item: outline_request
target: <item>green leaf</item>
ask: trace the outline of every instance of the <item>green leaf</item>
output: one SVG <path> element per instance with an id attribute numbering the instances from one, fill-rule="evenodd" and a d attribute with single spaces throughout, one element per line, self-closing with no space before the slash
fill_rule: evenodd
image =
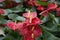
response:
<path id="1" fill-rule="evenodd" d="M 8 9 L 3 10 L 5 11 L 4 14 L 5 15 L 9 15 L 7 14 L 12 13 L 12 10 Z"/>
<path id="2" fill-rule="evenodd" d="M 38 3 L 36 4 L 44 5 L 42 6 L 47 6 L 48 4 L 48 2 L 41 2 L 40 0 L 36 2 Z"/>
<path id="3" fill-rule="evenodd" d="M 52 34 L 49 32 L 45 30 L 43 32 L 43 40 L 60 40 L 60 38 L 56 37 Z"/>
<path id="4" fill-rule="evenodd" d="M 13 0 L 18 3 L 25 1 L 23 0 Z"/>
<path id="5" fill-rule="evenodd" d="M 23 17 L 19 16 L 15 18 L 18 20 L 20 20 L 24 21 L 26 19 Z"/>
<path id="6" fill-rule="evenodd" d="M 18 32 L 14 31 L 13 31 L 7 27 L 5 27 L 5 32 L 8 34 L 4 37 L 5 38 L 3 39 L 8 38 L 12 40 L 19 40 L 20 38 L 20 36 Z M 7 38 L 7 36 L 8 36 L 8 37 Z"/>
<path id="7" fill-rule="evenodd" d="M 27 13 L 29 9 L 31 12 L 35 12 L 36 10 L 36 8 L 34 7 L 29 8 L 31 9 L 26 8 L 25 10 Z"/>
<path id="8" fill-rule="evenodd" d="M 55 18 L 50 17 L 45 19 L 44 19 L 43 23 L 44 22 L 42 27 L 47 30 L 53 32 L 59 32 L 60 30 L 60 22 L 59 24 L 60 20 L 59 18 L 60 18 L 60 17 L 54 17 Z M 49 18 L 50 18 L 50 19 L 49 20 Z M 51 21 L 51 19 L 52 19 L 52 20 Z"/>
<path id="9" fill-rule="evenodd" d="M 43 18 L 42 21 L 43 23 L 50 22 L 51 20 L 51 22 L 55 21 L 55 16 L 53 14 L 49 13 L 49 15 Z"/>
<path id="10" fill-rule="evenodd" d="M 16 14 L 9 14 L 8 17 L 13 20 L 16 21 L 14 20 L 24 21 L 25 19 L 25 18 Z"/>
<path id="11" fill-rule="evenodd" d="M 4 37 L 6 38 L 3 38 L 3 40 L 12 40 L 8 37 Z"/>
<path id="12" fill-rule="evenodd" d="M 48 31 L 55 32 L 60 32 L 60 27 L 56 25 L 52 25 L 54 24 L 50 25 L 50 28 L 49 26 L 45 26 L 41 25 L 41 27 Z M 48 25 L 48 24 L 47 23 L 47 25 Z"/>
<path id="13" fill-rule="evenodd" d="M 0 24 L 6 24 L 8 22 L 4 19 L 0 19 Z"/>
<path id="14" fill-rule="evenodd" d="M 5 16 L 11 13 L 14 13 L 23 12 L 24 10 L 22 5 L 18 6 L 15 7 L 10 9 L 6 9 L 4 10 L 4 14 Z"/>
<path id="15" fill-rule="evenodd" d="M 41 40 L 41 38 L 39 37 L 37 37 L 36 40 Z"/>
<path id="16" fill-rule="evenodd" d="M 49 16 L 50 20 L 54 20 L 55 16 L 56 15 L 54 15 L 50 13 L 49 12 Z"/>
<path id="17" fill-rule="evenodd" d="M 0 15 L 0 19 L 4 19 L 4 16 Z"/>
<path id="18" fill-rule="evenodd" d="M 11 8 L 12 12 L 16 13 L 19 12 L 23 12 L 24 11 L 23 6 L 24 5 L 19 5 L 21 6 L 17 6 L 13 8 Z"/>
<path id="19" fill-rule="evenodd" d="M 7 16 L 11 19 L 15 20 L 15 18 L 19 15 L 15 14 L 10 14 Z"/>
<path id="20" fill-rule="evenodd" d="M 43 18 L 42 21 L 43 23 L 47 23 L 45 22 L 49 21 L 48 16 L 47 16 Z M 39 17 L 42 18 L 42 17 L 43 16 Z"/>

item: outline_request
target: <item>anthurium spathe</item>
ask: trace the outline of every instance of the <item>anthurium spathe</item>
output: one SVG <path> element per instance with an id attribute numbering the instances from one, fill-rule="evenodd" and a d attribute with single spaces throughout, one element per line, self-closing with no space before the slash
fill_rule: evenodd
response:
<path id="1" fill-rule="evenodd" d="M 39 36 L 39 34 L 40 36 L 42 32 L 40 28 L 36 25 L 32 26 L 33 25 L 28 25 L 30 26 L 23 27 L 21 31 L 20 29 L 20 35 L 23 35 L 24 36 L 24 40 L 35 40 L 35 38 Z"/>
<path id="2" fill-rule="evenodd" d="M 26 19 L 24 22 L 25 22 L 27 26 L 26 25 L 27 29 L 25 30 L 29 30 L 25 32 L 29 32 L 28 33 L 24 35 L 24 40 L 35 40 L 36 36 L 37 37 L 42 33 L 41 30 L 37 25 L 38 24 L 42 24 L 42 22 L 38 17 L 37 19 L 37 14 L 35 12 L 31 12 L 29 11 L 28 13 L 24 13 L 23 16 L 27 18 Z M 24 31 L 24 30 L 23 29 L 23 31 Z"/>
<path id="3" fill-rule="evenodd" d="M 42 21 L 38 18 L 37 17 L 32 19 L 31 20 L 27 18 L 26 19 L 24 22 L 28 24 L 26 25 L 33 25 L 42 24 Z"/>
<path id="4" fill-rule="evenodd" d="M 30 34 L 24 35 L 24 40 L 35 40 L 35 38 L 39 36 L 40 34 L 41 36 L 41 32 L 42 33 L 40 28 L 38 26 L 34 26 L 34 29 L 30 28 L 29 28 L 31 32 Z"/>
<path id="5" fill-rule="evenodd" d="M 33 18 L 37 17 L 37 13 L 36 12 L 32 12 L 28 11 L 28 12 L 23 14 L 24 17 L 29 18 L 30 18 L 30 16 Z"/>
<path id="6" fill-rule="evenodd" d="M 51 3 L 48 5 L 46 10 L 40 13 L 40 15 L 44 16 L 44 17 L 48 15 L 48 12 L 57 8 L 57 6 L 56 2 L 52 3 Z"/>
<path id="7" fill-rule="evenodd" d="M 29 11 L 28 13 L 24 13 L 23 16 L 26 17 L 26 20 L 24 21 L 30 25 L 42 24 L 42 21 L 37 17 L 37 13 L 35 12 L 31 12 Z"/>
<path id="8" fill-rule="evenodd" d="M 11 29 L 14 30 L 16 30 L 16 24 L 13 22 L 8 22 L 7 26 Z"/>
<path id="9" fill-rule="evenodd" d="M 13 22 L 8 22 L 7 25 L 9 28 L 15 31 L 17 28 L 18 30 L 21 29 L 23 27 L 23 23 L 19 23 Z"/>
<path id="10" fill-rule="evenodd" d="M 48 9 L 49 10 L 53 10 L 57 8 L 57 3 L 56 2 L 52 3 L 48 4 L 47 10 Z"/>
<path id="11" fill-rule="evenodd" d="M 37 25 L 27 25 L 29 26 L 24 25 L 20 30 L 21 31 L 19 31 L 21 35 L 25 35 L 34 33 L 36 36 L 36 37 L 40 35 L 42 31 L 41 30 Z"/>

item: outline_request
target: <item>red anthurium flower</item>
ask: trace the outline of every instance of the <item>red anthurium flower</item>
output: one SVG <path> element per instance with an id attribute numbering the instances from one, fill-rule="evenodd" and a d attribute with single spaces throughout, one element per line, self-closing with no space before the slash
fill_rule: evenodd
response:
<path id="1" fill-rule="evenodd" d="M 60 7 L 56 9 L 57 16 L 60 16 Z"/>
<path id="2" fill-rule="evenodd" d="M 44 11 L 39 14 L 43 16 L 45 16 L 43 17 L 47 16 L 49 11 L 52 10 L 56 9 L 57 8 L 57 4 L 55 3 L 50 3 L 48 6 L 47 10 Z"/>
<path id="3" fill-rule="evenodd" d="M 35 12 L 31 12 L 30 14 L 30 10 L 28 13 L 24 13 L 23 16 L 27 18 L 30 18 L 30 16 L 33 18 L 37 17 L 37 13 Z"/>
<path id="4" fill-rule="evenodd" d="M 29 33 L 26 35 L 24 35 L 24 40 L 35 40 L 36 36 L 37 37 L 42 33 L 40 28 L 37 26 L 32 26 L 32 28 L 29 27 L 28 29 L 32 32 L 30 33 Z"/>
<path id="5" fill-rule="evenodd" d="M 25 4 L 31 6 L 39 6 L 41 4 L 37 4 L 36 1 L 37 0 L 24 0 Z"/>
<path id="6" fill-rule="evenodd" d="M 28 34 L 29 33 L 31 32 L 25 27 L 21 28 L 19 31 L 20 35 L 24 35 L 23 36 Z"/>
<path id="7" fill-rule="evenodd" d="M 16 30 L 16 24 L 13 22 L 8 22 L 7 26 L 11 29 L 14 30 Z"/>
<path id="8" fill-rule="evenodd" d="M 36 2 L 36 0 L 31 0 L 27 1 L 29 0 L 24 0 L 24 1 L 27 5 L 34 6 L 35 6 Z"/>
<path id="9" fill-rule="evenodd" d="M 4 2 L 6 0 L 0 0 L 0 2 Z"/>
<path id="10" fill-rule="evenodd" d="M 23 23 L 18 23 L 10 22 L 6 25 L 11 29 L 14 30 L 18 29 L 20 33 L 20 35 L 23 35 L 24 36 L 24 40 L 33 40 L 37 37 L 42 33 L 41 29 L 36 25 L 30 25 L 26 26 L 23 21 Z M 29 26 L 29 27 L 28 28 L 28 26 Z"/>
<path id="11" fill-rule="evenodd" d="M 34 18 L 30 20 L 31 19 L 27 19 L 26 18 L 25 23 L 27 23 L 27 25 L 33 25 L 42 24 L 42 22 L 39 18 L 35 17 L 37 18 Z"/>
<path id="12" fill-rule="evenodd" d="M 31 12 L 30 14 L 30 10 L 28 13 L 24 13 L 23 16 L 27 18 L 26 19 L 25 22 L 29 25 L 31 25 L 42 24 L 42 21 L 38 18 L 37 17 L 37 13 L 35 12 Z"/>
<path id="13" fill-rule="evenodd" d="M 37 10 L 42 11 L 44 10 L 44 7 L 43 6 L 39 6 L 38 5 Z"/>
<path id="14" fill-rule="evenodd" d="M 0 14 L 4 14 L 4 9 L 0 9 Z"/>
<path id="15" fill-rule="evenodd" d="M 34 26 L 31 22 L 31 24 L 27 23 L 24 22 L 22 27 L 20 27 L 21 25 L 20 26 L 18 25 L 20 28 L 19 27 L 20 31 L 20 34 L 23 35 L 31 34 L 33 32 L 31 30 L 36 29 L 37 30 L 41 29 L 37 26 L 36 25 L 38 24 L 34 24 Z M 34 27 L 33 29 L 31 28 Z M 35 30 L 33 31 L 36 32 Z M 38 35 L 37 32 L 36 34 Z M 26 22 L 27 22 L 27 21 L 26 20 Z M 39 23 L 39 22 L 38 21 L 38 23 Z"/>
<path id="16" fill-rule="evenodd" d="M 32 31 L 33 30 L 32 33 L 33 33 L 35 38 L 39 36 L 39 34 L 40 36 L 42 32 L 40 28 L 36 25 L 37 26 L 32 27 Z M 33 28 L 34 28 L 35 29 L 33 29 Z"/>
<path id="17" fill-rule="evenodd" d="M 41 30 L 38 26 L 34 25 L 35 26 L 29 25 L 29 27 L 24 27 L 19 31 L 21 36 L 22 34 L 24 36 L 24 40 L 33 40 L 40 35 L 41 35 L 42 31 Z"/>
<path id="18" fill-rule="evenodd" d="M 18 30 L 19 29 L 23 28 L 24 24 L 24 22 L 21 22 L 17 23 Z"/>
<path id="19" fill-rule="evenodd" d="M 23 16 L 27 18 L 26 19 L 24 22 L 26 25 L 25 24 L 24 29 L 23 27 L 21 31 L 20 29 L 20 32 L 23 36 L 24 34 L 24 40 L 33 40 L 41 34 L 41 29 L 36 25 L 38 24 L 42 24 L 42 22 L 38 17 L 37 19 L 37 15 L 36 12 L 31 12 L 29 11 L 28 13 L 24 13 Z"/>
<path id="20" fill-rule="evenodd" d="M 12 22 L 8 22 L 7 26 L 11 29 L 14 30 L 18 29 L 18 30 L 22 28 L 23 27 L 23 23 L 18 23 Z"/>
<path id="21" fill-rule="evenodd" d="M 54 3 L 52 3 L 48 4 L 48 10 L 53 10 L 57 8 L 57 5 L 55 1 Z"/>

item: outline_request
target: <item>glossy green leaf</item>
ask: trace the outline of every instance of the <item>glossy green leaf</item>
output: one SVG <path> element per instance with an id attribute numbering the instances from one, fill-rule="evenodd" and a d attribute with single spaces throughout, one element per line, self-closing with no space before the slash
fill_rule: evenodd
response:
<path id="1" fill-rule="evenodd" d="M 42 6 L 47 6 L 48 4 L 48 2 L 45 2 L 37 1 L 37 4 L 44 5 Z"/>
<path id="2" fill-rule="evenodd" d="M 25 0 L 14 0 L 15 2 L 20 3 L 18 2 L 23 2 Z"/>
<path id="3" fill-rule="evenodd" d="M 4 14 L 5 15 L 9 15 L 7 14 L 12 13 L 12 10 L 8 9 L 3 10 L 5 11 Z"/>
<path id="4" fill-rule="evenodd" d="M 17 31 L 13 31 L 10 29 L 6 27 L 5 26 L 5 31 L 7 35 L 3 38 L 5 39 L 8 38 L 11 40 L 19 40 L 20 38 L 20 36 L 18 32 Z M 7 38 L 7 36 L 8 36 L 8 37 Z"/>
<path id="5" fill-rule="evenodd" d="M 19 5 L 19 6 L 12 8 L 11 7 L 12 12 L 16 13 L 19 12 L 23 12 L 24 11 L 23 6 L 23 5 Z"/>
<path id="6" fill-rule="evenodd" d="M 43 40 L 60 40 L 60 38 L 59 38 L 55 36 L 49 32 L 45 30 L 43 32 Z"/>
<path id="7" fill-rule="evenodd" d="M 21 16 L 19 16 L 16 14 L 9 14 L 8 17 L 13 20 L 17 20 L 21 21 L 25 20 L 25 18 Z"/>

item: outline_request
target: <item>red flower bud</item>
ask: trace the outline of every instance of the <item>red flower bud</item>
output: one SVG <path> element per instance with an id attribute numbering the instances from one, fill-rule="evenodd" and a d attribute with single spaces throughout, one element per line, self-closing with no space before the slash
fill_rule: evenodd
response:
<path id="1" fill-rule="evenodd" d="M 44 11 L 39 14 L 43 16 L 44 16 L 44 17 L 48 15 L 48 12 L 57 8 L 57 5 L 55 1 L 54 3 L 52 3 L 48 4 L 48 6 L 47 10 Z"/>

